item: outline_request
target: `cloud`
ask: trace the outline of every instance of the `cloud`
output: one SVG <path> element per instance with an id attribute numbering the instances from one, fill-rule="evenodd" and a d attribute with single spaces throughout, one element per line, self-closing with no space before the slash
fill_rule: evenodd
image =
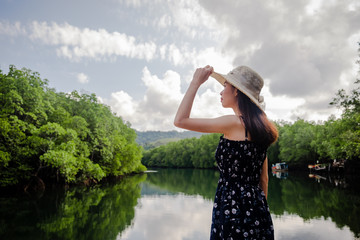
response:
<path id="1" fill-rule="evenodd" d="M 123 91 L 112 93 L 110 99 L 102 99 L 103 102 L 111 107 L 113 112 L 115 112 L 125 120 L 131 123 L 132 127 L 138 130 L 174 130 L 173 122 L 175 114 L 183 96 L 181 89 L 181 82 L 179 73 L 169 70 L 165 72 L 162 78 L 152 74 L 146 66 L 142 74 L 142 81 L 146 88 L 145 94 L 142 99 L 138 100 L 133 99 L 129 94 Z M 217 90 L 222 87 L 214 80 L 209 80 L 202 88 L 207 90 L 197 94 L 193 108 L 192 117 L 214 117 L 229 112 L 221 107 L 219 91 Z"/>
<path id="2" fill-rule="evenodd" d="M 172 24 L 172 20 L 170 15 L 166 14 L 165 14 L 160 17 L 160 18 L 155 20 L 155 25 L 156 25 L 160 28 L 162 29 L 170 27 Z"/>
<path id="3" fill-rule="evenodd" d="M 182 0 L 180 1 L 174 1 L 169 4 L 169 9 L 171 13 L 171 17 L 173 24 L 180 32 L 193 39 L 198 38 L 202 38 L 208 36 L 209 32 L 213 34 L 217 32 L 216 27 L 217 26 L 215 18 L 205 10 L 197 1 L 189 0 Z"/>
<path id="4" fill-rule="evenodd" d="M 111 94 L 111 100 L 107 101 L 108 100 L 101 100 L 110 104 L 113 110 L 123 117 L 127 120 L 131 120 L 132 121 L 138 117 L 134 115 L 137 113 L 138 105 L 139 103 L 134 101 L 134 100 L 130 95 L 123 91 L 119 91 Z"/>
<path id="5" fill-rule="evenodd" d="M 119 0 L 119 2 L 123 3 L 128 6 L 131 6 L 137 8 L 142 6 L 146 1 L 142 0 Z"/>
<path id="6" fill-rule="evenodd" d="M 302 116 L 308 116 L 317 111 L 331 112 L 327 105 L 338 89 L 350 86 L 355 80 L 357 66 L 355 65 L 360 31 L 360 6 L 355 0 L 341 1 L 262 1 L 258 0 L 250 1 L 225 2 L 200 0 L 200 4 L 215 17 L 217 22 L 228 34 L 224 36 L 225 44 L 221 47 L 224 54 L 230 53 L 235 55 L 233 65 L 250 65 L 269 81 L 269 90 L 274 98 L 284 96 L 288 99 L 302 99 L 303 105 L 294 105 L 293 112 L 298 109 Z M 322 104 L 315 104 L 318 100 Z"/>
<path id="7" fill-rule="evenodd" d="M 78 60 L 84 57 L 98 59 L 105 59 L 111 57 L 122 56 L 130 58 L 143 59 L 149 61 L 155 57 L 156 49 L 155 43 L 151 42 L 138 42 L 135 37 L 126 35 L 126 34 L 115 32 L 110 33 L 104 29 L 93 30 L 87 28 L 81 29 L 67 23 L 62 24 L 33 21 L 30 27 L 30 39 L 49 45 L 59 46 L 57 50 L 57 55 L 73 60 Z"/>
<path id="8" fill-rule="evenodd" d="M 104 29 L 95 30 L 87 28 L 79 28 L 64 22 L 63 24 L 33 21 L 29 25 L 24 26 L 19 22 L 11 23 L 0 20 L 0 34 L 14 37 L 22 35 L 27 37 L 37 44 L 44 44 L 56 47 L 57 56 L 66 58 L 72 61 L 80 61 L 81 59 L 88 58 L 102 61 L 120 56 L 132 59 L 137 59 L 149 61 L 159 59 L 168 61 L 175 66 L 184 66 L 189 65 L 196 66 L 200 66 L 208 64 L 209 60 L 216 59 L 224 60 L 226 58 L 221 54 L 220 50 L 213 47 L 205 47 L 198 49 L 187 42 L 186 43 L 178 42 L 179 46 L 173 42 L 162 44 L 159 48 L 154 41 L 140 42 L 134 37 L 123 33 L 115 32 L 110 33 Z M 164 17 L 160 19 L 162 25 L 168 25 L 171 20 L 170 16 Z M 230 61 L 227 56 L 226 63 Z"/>
<path id="9" fill-rule="evenodd" d="M 85 84 L 89 82 L 89 79 L 87 75 L 83 73 L 79 73 L 78 75 L 77 73 L 77 79 L 79 83 Z"/>
<path id="10" fill-rule="evenodd" d="M 218 30 L 215 18 L 205 10 L 197 1 L 189 0 L 170 1 L 164 0 L 156 0 L 151 1 L 147 0 L 125 0 L 123 1 L 118 1 L 123 5 L 142 10 L 143 14 L 138 18 L 140 18 L 139 22 L 146 26 L 151 26 L 161 31 L 161 35 L 172 36 L 176 40 L 188 38 L 191 39 L 200 39 L 207 38 L 210 36 L 217 36 Z M 167 29 L 171 29 L 171 31 L 165 32 L 163 31 Z"/>
<path id="11" fill-rule="evenodd" d="M 142 82 L 146 87 L 146 91 L 142 99 L 138 100 L 134 100 L 129 94 L 123 91 L 116 92 L 112 94 L 110 99 L 106 99 L 102 100 L 107 104 L 110 105 L 113 111 L 115 112 L 125 120 L 130 122 L 134 128 L 141 130 L 168 130 L 173 129 L 173 120 L 176 107 L 181 99 L 180 84 L 180 75 L 172 71 L 167 71 L 161 79 L 156 76 L 151 74 L 147 67 L 143 68 Z"/>
<path id="12" fill-rule="evenodd" d="M 5 35 L 15 37 L 15 36 L 24 35 L 26 34 L 26 29 L 22 26 L 20 22 L 11 23 L 7 21 L 0 21 L 0 35 Z"/>
<path id="13" fill-rule="evenodd" d="M 178 42 L 163 44 L 159 49 L 161 59 L 171 62 L 175 66 L 183 66 L 188 64 L 197 67 L 209 64 L 215 66 L 215 70 L 225 73 L 235 66 L 242 65 L 249 65 L 259 72 L 267 81 L 267 109 L 268 115 L 276 119 L 294 120 L 299 117 L 311 120 L 326 120 L 330 114 L 338 114 L 337 110 L 329 107 L 329 103 L 337 91 L 342 88 L 349 89 L 356 78 L 358 67 L 355 63 L 360 33 L 360 4 L 354 0 L 341 1 L 337 0 L 331 1 L 266 1 L 257 0 L 253 1 L 192 1 L 185 0 L 169 3 L 157 0 L 156 5 L 163 5 L 155 19 L 155 25 L 162 29 L 178 28 L 178 33 L 173 30 L 165 34 L 180 37 Z M 206 38 L 214 43 L 215 47 L 206 47 L 200 48 L 190 44 L 178 44 L 184 35 L 189 39 L 205 41 Z M 215 89 L 212 85 L 207 100 L 212 103 L 211 94 L 217 95 Z M 142 0 L 142 6 L 147 6 L 150 2 Z M 208 116 L 210 112 L 198 110 Z M 204 94 L 201 99 L 206 106 Z"/>

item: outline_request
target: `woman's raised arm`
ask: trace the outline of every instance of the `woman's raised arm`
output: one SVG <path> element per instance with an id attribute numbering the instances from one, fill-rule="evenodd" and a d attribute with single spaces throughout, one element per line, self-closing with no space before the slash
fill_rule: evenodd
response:
<path id="1" fill-rule="evenodd" d="M 189 127 L 191 128 L 192 123 L 191 125 L 190 115 L 194 99 L 199 88 L 209 77 L 213 71 L 213 68 L 209 66 L 204 67 L 206 68 L 198 68 L 195 72 L 193 76 L 193 78 L 185 94 L 179 107 L 174 120 L 174 125 L 180 128 L 189 129 Z"/>
<path id="2" fill-rule="evenodd" d="M 236 122 L 233 117 L 228 116 L 224 116 L 217 118 L 190 118 L 190 114 L 191 112 L 194 99 L 199 88 L 209 77 L 213 71 L 213 67 L 207 66 L 204 68 L 198 68 L 195 72 L 192 80 L 185 94 L 176 114 L 174 121 L 174 125 L 177 127 L 193 131 L 211 133 L 223 133 L 227 132 L 227 128 L 231 128 Z"/>

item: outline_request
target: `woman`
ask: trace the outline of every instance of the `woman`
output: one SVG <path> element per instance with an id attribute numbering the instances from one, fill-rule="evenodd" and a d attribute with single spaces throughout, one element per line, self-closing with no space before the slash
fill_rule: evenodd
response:
<path id="1" fill-rule="evenodd" d="M 211 239 L 274 239 L 274 231 L 271 217 L 267 203 L 268 173 L 268 165 L 266 156 L 267 148 L 277 140 L 278 134 L 276 127 L 268 120 L 264 111 L 264 102 L 260 92 L 263 86 L 263 79 L 254 71 L 246 66 L 237 67 L 226 75 L 216 73 L 210 65 L 203 68 L 198 68 L 195 72 L 191 83 L 178 109 L 174 122 L 175 126 L 189 130 L 210 133 L 222 133 L 215 155 L 220 173 L 213 209 L 211 231 Z M 194 99 L 198 89 L 210 76 L 214 78 L 224 85 L 224 90 L 220 93 L 222 106 L 233 109 L 234 114 L 211 119 L 199 118 L 191 118 L 190 115 Z"/>

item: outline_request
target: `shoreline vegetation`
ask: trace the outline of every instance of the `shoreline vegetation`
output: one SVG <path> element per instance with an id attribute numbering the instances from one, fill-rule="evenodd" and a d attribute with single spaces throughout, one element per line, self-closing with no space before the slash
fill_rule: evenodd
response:
<path id="1" fill-rule="evenodd" d="M 68 93 L 57 92 L 48 87 L 48 81 L 40 79 L 39 73 L 26 69 L 19 70 L 11 64 L 8 74 L 4 74 L 0 69 L 0 103 L 2 107 L 0 113 L 0 187 L 12 187 L 21 188 L 26 191 L 35 190 L 43 190 L 46 185 L 59 184 L 67 185 L 76 184 L 92 185 L 106 178 L 112 178 L 133 173 L 146 171 L 146 167 L 141 164 L 142 148 L 135 142 L 136 136 L 135 130 L 131 129 L 129 123 L 123 121 L 122 118 L 112 113 L 109 107 L 99 102 L 95 94 L 86 94 L 75 91 Z"/>
<path id="2" fill-rule="evenodd" d="M 38 191 L 54 184 L 66 185 L 92 185 L 105 180 L 115 179 L 127 175 L 146 171 L 147 167 L 192 168 L 216 168 L 214 154 L 221 134 L 199 134 L 192 132 L 138 132 L 131 128 L 130 124 L 112 112 L 110 107 L 99 102 L 95 94 L 80 93 L 76 91 L 69 93 L 57 92 L 48 86 L 48 79 L 41 80 L 39 73 L 24 68 L 20 70 L 11 64 L 6 75 L 0 69 L 0 103 L 2 107 L 0 113 L 0 189 L 18 188 L 28 191 Z M 340 118 L 331 117 L 326 121 L 316 123 L 299 119 L 293 123 L 282 121 L 275 122 L 279 131 L 279 140 L 268 149 L 269 166 L 278 162 L 286 162 L 291 170 L 307 170 L 308 164 L 323 163 L 345 160 L 345 173 L 356 173 L 360 168 L 360 79 L 354 82 L 354 88 L 349 94 L 340 89 L 329 104 L 341 108 L 342 114 Z"/>

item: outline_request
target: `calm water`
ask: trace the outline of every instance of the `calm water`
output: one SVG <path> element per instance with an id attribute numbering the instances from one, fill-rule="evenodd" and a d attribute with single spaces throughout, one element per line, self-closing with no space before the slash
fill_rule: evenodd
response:
<path id="1" fill-rule="evenodd" d="M 27 195 L 0 197 L 0 239 L 98 239 L 139 240 L 144 239 L 155 240 L 196 240 L 209 239 L 212 205 L 218 177 L 218 172 L 211 170 L 187 170 L 161 169 L 155 172 L 129 177 L 116 184 L 106 184 L 90 188 L 79 187 L 66 190 L 48 190 L 44 193 L 34 196 Z M 360 237 L 360 207 L 359 178 L 347 178 L 320 176 L 310 178 L 307 173 L 291 173 L 287 176 L 270 176 L 268 200 L 274 223 L 276 239 L 356 239 Z"/>

